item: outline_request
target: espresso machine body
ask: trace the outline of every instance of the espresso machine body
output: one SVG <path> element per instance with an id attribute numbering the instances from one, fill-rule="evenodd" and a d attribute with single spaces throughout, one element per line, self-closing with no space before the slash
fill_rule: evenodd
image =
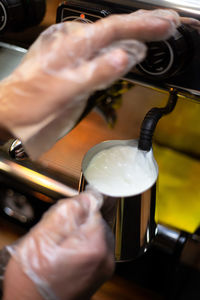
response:
<path id="1" fill-rule="evenodd" d="M 147 43 L 148 52 L 145 60 L 134 68 L 122 78 L 129 82 L 134 83 L 164 92 L 174 92 L 180 97 L 184 99 L 191 99 L 199 103 L 200 99 L 200 33 L 186 25 L 181 25 L 177 30 L 174 36 L 166 41 Z M 175 252 L 177 256 L 181 256 L 182 262 L 186 261 L 180 253 L 184 253 L 185 245 L 190 241 L 199 240 L 198 235 L 189 233 L 160 224 L 155 225 L 154 217 L 155 207 L 155 198 L 156 194 L 154 190 L 150 198 L 150 205 L 143 208 L 141 198 L 132 205 L 134 212 L 130 213 L 131 209 L 125 207 L 124 203 L 120 199 L 116 212 L 114 227 L 116 240 L 121 242 L 115 244 L 120 246 L 116 249 L 116 260 L 132 259 L 138 257 L 147 250 L 152 243 L 172 256 Z M 93 1 L 81 0 L 68 1 L 59 5 L 57 12 L 57 22 L 72 21 L 87 23 L 92 23 L 113 14 L 131 13 L 139 9 L 149 9 L 166 8 L 176 10 L 182 17 L 195 18 L 200 20 L 200 8 L 198 0 L 190 1 L 181 1 L 177 0 L 173 1 L 157 0 L 152 1 L 118 0 Z M 142 235 L 141 230 L 144 226 L 145 221 L 145 242 L 136 247 L 136 243 L 141 240 Z M 85 183 L 84 175 L 81 180 L 80 190 L 85 190 Z M 137 228 L 137 237 L 132 245 L 131 236 Z M 134 220 L 131 226 L 126 226 L 132 217 Z M 199 242 L 195 242 L 197 250 L 200 246 Z M 142 215 L 148 216 L 143 223 Z M 128 237 L 128 239 L 123 240 L 124 237 Z M 176 100 L 172 97 L 172 102 Z M 198 259 L 197 255 L 193 255 Z M 120 210 L 121 206 L 124 209 Z M 122 219 L 125 223 L 123 225 Z"/>
<path id="2" fill-rule="evenodd" d="M 167 91 L 171 88 L 176 88 L 181 96 L 188 97 L 199 101 L 200 91 L 200 71 L 200 58 L 199 54 L 200 46 L 200 36 L 197 31 L 187 26 L 182 26 L 177 29 L 175 36 L 166 41 L 156 42 L 147 44 L 148 48 L 148 53 L 146 59 L 139 65 L 126 75 L 125 78 L 130 81 L 148 87 Z M 123 0 L 94 1 L 90 2 L 86 0 L 70 1 L 70 0 L 60 5 L 57 12 L 57 22 L 70 21 L 75 21 L 87 23 L 95 22 L 97 20 L 112 14 L 130 13 L 140 9 L 170 8 L 175 10 L 182 16 L 200 19 L 200 8 L 198 0 L 192 1 L 184 1 L 177 0 L 173 1 L 157 0 L 147 1 Z"/>
<path id="3" fill-rule="evenodd" d="M 200 36 L 197 31 L 185 26 L 181 26 L 173 37 L 166 41 L 151 43 L 148 44 L 148 55 L 144 62 L 137 66 L 123 78 L 132 83 L 137 83 L 144 86 L 166 92 L 172 89 L 176 90 L 179 96 L 189 98 L 200 103 Z M 64 178 L 61 186 L 56 173 L 56 177 L 51 174 L 45 169 L 32 164 L 26 160 L 22 162 L 17 161 L 15 155 L 10 158 L 4 151 L 0 153 L 0 170 L 1 200 L 1 210 L 3 214 L 27 226 L 31 226 L 39 220 L 43 211 L 62 197 L 70 197 L 77 194 L 77 190 L 66 188 L 66 185 L 72 186 L 69 178 Z M 149 246 L 150 242 L 154 242 L 158 247 L 171 254 L 177 249 L 183 249 L 186 244 L 190 246 L 194 249 L 190 244 L 200 245 L 199 234 L 191 235 L 175 229 L 171 229 L 159 224 L 156 226 L 154 219 L 155 201 L 154 185 L 147 204 L 140 196 L 134 204 L 127 201 L 128 210 L 133 209 L 134 213 L 134 219 L 132 214 L 123 215 L 126 219 L 122 219 L 120 201 L 118 207 L 119 226 L 124 225 L 124 230 L 130 233 L 127 238 L 125 232 L 118 232 L 118 239 L 125 239 L 125 244 L 119 243 L 120 249 L 118 247 L 118 259 L 132 259 L 145 252 Z M 174 0 L 173 2 L 161 0 L 159 1 L 150 1 L 116 0 L 102 1 L 69 0 L 59 6 L 57 12 L 57 22 L 69 21 L 88 22 L 94 22 L 111 14 L 131 13 L 139 9 L 170 8 L 174 9 L 183 16 L 196 18 L 200 20 L 200 7 L 197 0 L 189 1 Z M 21 145 L 12 144 L 14 153 L 21 152 Z M 134 226 L 138 228 L 137 237 L 138 244 L 136 250 L 134 236 Z M 131 222 L 133 239 L 131 242 L 129 219 L 131 215 L 133 223 Z M 38 213 L 41 208 L 41 203 L 45 204 L 43 210 Z M 45 188 L 42 184 L 45 175 Z M 182 255 L 183 261 L 186 261 L 185 257 L 187 256 Z M 33 173 L 35 177 L 28 176 Z M 145 211 L 142 211 L 142 207 L 145 207 Z M 158 61 L 156 57 L 160 57 Z M 182 253 L 190 253 L 186 251 Z M 143 220 L 145 220 L 145 227 Z"/>

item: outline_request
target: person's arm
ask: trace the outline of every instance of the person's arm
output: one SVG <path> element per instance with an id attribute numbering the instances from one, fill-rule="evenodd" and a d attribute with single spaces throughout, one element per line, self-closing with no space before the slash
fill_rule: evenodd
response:
<path id="1" fill-rule="evenodd" d="M 36 288 L 34 284 L 23 271 L 21 267 L 17 262 L 15 259 L 11 258 L 7 266 L 5 275 L 4 280 L 4 295 L 3 300 L 13 300 L 11 299 L 20 300 L 44 300 L 44 299 L 39 293 Z"/>
<path id="2" fill-rule="evenodd" d="M 43 218 L 30 232 L 22 241 L 10 249 L 12 257 L 6 270 L 4 286 L 4 296 L 3 300 L 36 300 L 45 299 L 74 300 L 89 299 L 92 295 L 101 285 L 105 281 L 111 276 L 114 270 L 114 244 L 113 237 L 110 230 L 105 223 L 102 218 L 99 211 L 101 204 L 102 198 L 98 195 L 84 193 L 74 198 L 70 199 L 61 200 L 46 213 Z"/>
<path id="3" fill-rule="evenodd" d="M 125 15 L 113 15 L 100 20 L 93 24 L 84 24 L 76 22 L 67 22 L 54 25 L 41 34 L 26 55 L 19 67 L 7 78 L 0 82 L 0 125 L 17 138 L 21 140 L 27 153 L 34 159 L 50 148 L 56 141 L 73 128 L 86 106 L 88 97 L 97 90 L 103 89 L 109 86 L 130 70 L 134 66 L 143 60 L 146 54 L 145 42 L 166 39 L 172 35 L 180 23 L 180 18 L 176 12 L 165 10 L 157 10 L 155 11 L 142 11 Z"/>
<path id="4" fill-rule="evenodd" d="M 72 128 L 82 112 L 86 104 L 88 96 L 96 90 L 104 88 L 110 85 L 121 76 L 122 76 L 145 57 L 146 49 L 144 42 L 149 41 L 166 39 L 175 32 L 176 28 L 180 23 L 180 18 L 175 12 L 166 10 L 158 10 L 154 11 L 141 11 L 127 15 L 110 16 L 93 24 L 82 24 L 70 22 L 55 25 L 43 33 L 32 47 L 19 67 L 7 78 L 0 83 L 0 127 L 4 128 L 22 141 L 29 153 L 35 158 L 54 144 L 56 140 Z M 10 261 L 5 276 L 4 300 L 31 300 L 31 294 L 35 300 L 39 297 L 38 289 L 45 299 L 45 293 L 59 300 L 88 299 L 105 280 L 112 274 L 114 263 L 112 249 L 106 235 L 105 225 L 98 210 L 86 205 L 89 200 L 81 197 L 77 199 L 64 201 L 49 212 L 46 216 L 15 249 L 13 257 Z"/>

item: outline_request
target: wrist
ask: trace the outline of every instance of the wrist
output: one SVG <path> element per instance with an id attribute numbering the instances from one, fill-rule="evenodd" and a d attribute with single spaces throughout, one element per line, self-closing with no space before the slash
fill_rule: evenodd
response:
<path id="1" fill-rule="evenodd" d="M 43 300 L 42 296 L 39 293 L 36 288 L 34 284 L 22 270 L 20 265 L 15 259 L 11 258 L 6 269 L 4 282 L 3 289 L 4 293 L 3 300 L 14 300 L 12 299 L 19 300 Z"/>

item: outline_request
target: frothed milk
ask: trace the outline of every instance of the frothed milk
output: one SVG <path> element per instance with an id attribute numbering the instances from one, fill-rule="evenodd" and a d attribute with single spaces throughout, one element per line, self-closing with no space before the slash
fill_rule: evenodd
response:
<path id="1" fill-rule="evenodd" d="M 157 178 L 158 173 L 157 166 L 153 157 L 152 151 L 147 152 L 139 150 L 136 146 L 115 146 L 108 149 L 103 150 L 96 154 L 91 160 L 84 173 L 85 177 L 89 184 L 96 188 L 99 192 L 112 196 L 129 196 L 139 194 L 143 192 L 152 186 L 155 182 Z"/>

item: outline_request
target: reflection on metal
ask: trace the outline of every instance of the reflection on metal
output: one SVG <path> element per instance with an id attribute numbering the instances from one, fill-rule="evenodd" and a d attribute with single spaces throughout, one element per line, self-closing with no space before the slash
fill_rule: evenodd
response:
<path id="1" fill-rule="evenodd" d="M 44 194 L 53 198 L 67 197 L 71 197 L 77 195 L 77 191 L 58 181 L 50 177 L 44 175 L 35 170 L 28 167 L 15 162 L 6 157 L 3 153 L 0 153 L 0 174 L 3 180 L 12 178 L 16 182 L 17 182 L 23 186 L 37 192 L 44 192 Z"/>
<path id="2" fill-rule="evenodd" d="M 149 228 L 150 224 L 149 225 L 150 219 L 149 213 L 151 209 L 151 193 L 152 191 L 150 189 L 141 195 L 141 226 L 140 231 L 141 233 L 140 240 L 141 238 L 140 243 L 141 245 L 145 243 L 145 242 L 149 243 L 150 241 L 150 232 Z M 146 242 L 145 240 L 146 238 Z"/>
<path id="3" fill-rule="evenodd" d="M 123 5 L 129 7 L 133 7 L 134 5 L 136 9 L 147 9 L 164 8 L 168 8 L 173 9 L 181 13 L 188 15 L 192 14 L 197 17 L 199 16 L 200 18 L 200 8 L 199 1 L 197 0 L 187 0 L 189 1 L 183 0 L 123 0 Z M 120 0 L 109 0 L 105 2 L 121 5 L 122 1 Z"/>
<path id="4" fill-rule="evenodd" d="M 171 228 L 161 224 L 158 224 L 157 226 L 156 233 L 156 237 L 154 241 L 154 245 L 158 247 L 164 251 L 165 252 L 171 254 L 173 254 L 177 244 L 181 235 L 181 233 L 180 231 L 173 228 Z"/>
<path id="5" fill-rule="evenodd" d="M 198 103 L 200 103 L 200 92 L 199 92 L 196 90 L 192 90 L 184 88 L 184 89 L 177 85 L 162 85 L 162 87 L 160 82 L 159 81 L 159 85 L 155 82 L 148 81 L 144 79 L 143 80 L 135 78 L 136 75 L 134 73 L 134 77 L 129 73 L 127 79 L 125 75 L 125 79 L 126 79 L 134 84 L 138 84 L 140 86 L 146 87 L 156 91 L 160 93 L 169 94 L 170 89 L 173 88 L 177 89 L 177 94 L 180 99 L 197 102 Z"/>
<path id="6" fill-rule="evenodd" d="M 11 50 L 24 54 L 28 53 L 27 52 L 27 50 L 21 47 L 14 45 L 2 42 L 0 42 L 0 47 Z"/>
<path id="7" fill-rule="evenodd" d="M 124 205 L 124 198 L 120 198 L 122 199 L 119 199 L 117 204 L 116 219 L 115 224 L 113 224 L 113 230 L 115 227 L 115 255 L 117 262 L 118 260 L 119 262 L 121 255 L 122 248 L 121 250 L 122 244 L 123 231 L 123 227 Z"/>
<path id="8" fill-rule="evenodd" d="M 155 229 L 156 227 L 154 219 L 155 199 L 155 184 L 152 188 L 141 194 L 131 197 L 121 198 L 115 199 L 118 203 L 118 208 L 116 214 L 113 219 L 113 223 L 115 224 L 114 230 L 115 238 L 115 255 L 116 261 L 120 261 L 131 260 L 136 258 L 140 255 L 146 252 L 149 246 L 155 235 Z"/>
<path id="9" fill-rule="evenodd" d="M 31 222 L 34 218 L 34 212 L 33 208 L 26 197 L 25 196 L 18 193 L 11 189 L 8 189 L 5 194 L 4 198 L 2 200 L 2 207 L 5 214 L 23 223 Z"/>
<path id="10" fill-rule="evenodd" d="M 28 156 L 25 151 L 23 147 L 22 142 L 18 139 L 16 139 L 11 145 L 9 151 L 9 153 L 11 157 L 17 160 L 21 160 L 27 158 Z"/>
<path id="11" fill-rule="evenodd" d="M 199 14 L 200 16 L 200 10 L 199 1 L 197 0 L 187 0 L 189 1 L 183 0 L 154 0 L 152 1 L 147 1 L 153 3 L 153 5 L 162 6 L 169 8 L 176 9 L 174 10 L 185 12 L 183 13 L 194 14 Z M 141 1 L 144 2 L 146 1 Z"/>
<path id="12" fill-rule="evenodd" d="M 200 272 L 200 240 L 199 229 L 193 234 L 175 229 L 162 224 L 157 224 L 156 236 L 153 241 L 153 245 L 168 254 L 173 255 L 173 257 L 180 261 L 181 264 L 189 266 L 191 268 L 196 269 Z"/>
<path id="13" fill-rule="evenodd" d="M 1 80 L 10 75 L 13 71 L 19 64 L 22 60 L 27 51 L 26 49 L 13 45 L 6 43 L 0 42 L 0 80 Z"/>

